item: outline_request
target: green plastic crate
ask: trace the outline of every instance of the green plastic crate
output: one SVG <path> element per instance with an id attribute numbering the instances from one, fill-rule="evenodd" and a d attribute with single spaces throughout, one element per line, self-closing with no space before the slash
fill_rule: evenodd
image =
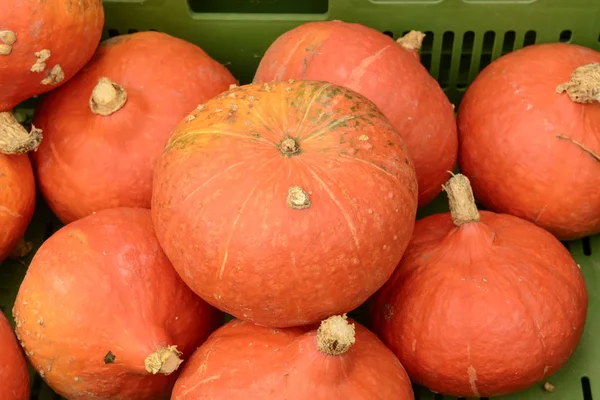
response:
<path id="1" fill-rule="evenodd" d="M 270 43 L 287 30 L 309 21 L 337 19 L 365 24 L 396 38 L 413 28 L 427 33 L 421 53 L 422 62 L 439 82 L 452 102 L 458 104 L 466 87 L 482 68 L 501 55 L 530 44 L 559 41 L 577 43 L 600 51 L 600 0 L 104 0 L 106 14 L 105 37 L 145 30 L 162 31 L 197 44 L 230 69 L 242 84 L 250 82 L 261 58 Z M 600 235 L 591 238 L 565 243 L 584 273 L 589 290 L 589 312 L 585 331 L 578 349 L 566 366 L 549 380 L 557 389 L 552 393 L 546 393 L 539 385 L 516 395 L 499 398 L 509 400 L 592 400 L 592 392 L 600 398 L 600 322 L 594 315 L 600 308 L 600 296 L 595 288 L 600 288 Z M 11 308 L 28 264 L 41 243 L 62 226 L 39 197 L 36 212 L 25 238 L 34 243 L 34 250 L 22 263 L 7 261 L 0 266 L 0 308 L 12 322 Z M 32 399 L 46 400 L 62 398 L 50 390 L 32 371 Z M 447 211 L 445 195 L 441 195 L 429 207 L 419 212 L 419 216 Z M 449 396 L 435 395 L 423 388 L 415 387 L 416 400 L 451 400 Z M 16 113 L 21 122 L 30 118 L 34 101 L 27 101 Z M 350 315 L 363 321 L 364 312 L 360 308 Z"/>

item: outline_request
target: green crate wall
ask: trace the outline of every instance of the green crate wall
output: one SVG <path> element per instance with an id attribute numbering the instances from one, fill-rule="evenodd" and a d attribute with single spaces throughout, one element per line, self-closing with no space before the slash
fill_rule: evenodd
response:
<path id="1" fill-rule="evenodd" d="M 396 38 L 413 29 L 427 32 L 421 53 L 422 62 L 438 81 L 453 103 L 458 104 L 467 86 L 482 68 L 501 55 L 528 45 L 558 41 L 577 43 L 600 51 L 600 0 L 104 0 L 106 14 L 105 37 L 147 30 L 163 31 L 199 45 L 213 57 L 228 67 L 242 84 L 250 82 L 262 56 L 272 41 L 283 33 L 305 22 L 321 20 L 341 20 L 365 24 Z M 588 285 L 590 306 L 586 328 L 579 348 L 567 365 L 550 380 L 556 387 L 555 393 L 545 393 L 539 386 L 502 400 L 592 400 L 592 392 L 600 399 L 600 322 L 594 315 L 600 308 L 600 235 L 565 244 L 581 267 Z M 0 266 L 0 308 L 9 316 L 18 286 L 35 251 L 61 225 L 39 197 L 35 215 L 26 237 L 34 243 L 34 251 L 21 263 L 10 261 Z M 32 398 L 42 400 L 61 399 L 43 383 L 40 377 L 32 373 Z M 419 216 L 448 210 L 443 194 L 430 206 L 420 211 Z M 417 386 L 415 394 L 417 400 L 451 400 L 449 396 L 435 395 Z M 23 104 L 15 113 L 24 123 L 30 118 L 35 99 Z M 362 309 L 353 314 L 360 319 Z"/>

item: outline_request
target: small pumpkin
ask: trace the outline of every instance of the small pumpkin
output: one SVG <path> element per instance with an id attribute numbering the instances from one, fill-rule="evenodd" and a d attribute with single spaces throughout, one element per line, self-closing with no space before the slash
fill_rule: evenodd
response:
<path id="1" fill-rule="evenodd" d="M 199 104 L 226 90 L 237 81 L 228 70 L 195 45 L 163 33 L 153 32 L 139 32 L 110 39 L 103 42 L 92 60 L 74 79 L 46 96 L 36 111 L 33 124 L 44 130 L 44 142 L 32 157 L 40 189 L 52 210 L 64 224 L 101 210 L 116 207 L 135 207 L 150 208 L 154 168 L 172 128 Z"/>
<path id="2" fill-rule="evenodd" d="M 572 240 L 600 232 L 600 104 L 600 52 L 565 42 L 529 46 L 501 57 L 484 69 L 468 89 L 460 106 L 458 116 L 460 143 L 459 161 L 461 170 L 471 179 L 475 196 L 488 210 L 511 214 L 531 221 L 549 231 L 561 240 Z"/>
<path id="3" fill-rule="evenodd" d="M 269 84 L 252 84 L 231 89 L 202 105 L 175 128 L 162 155 L 155 176 L 151 211 L 161 246 L 184 281 L 206 301 L 238 318 L 273 327 L 299 326 L 317 322 L 331 315 L 347 312 L 359 306 L 387 280 L 403 254 L 413 229 L 417 206 L 417 186 L 414 169 L 401 137 L 371 102 L 351 90 L 328 83 L 308 81 L 288 81 Z"/>
<path id="4" fill-rule="evenodd" d="M 17 334 L 31 364 L 55 392 L 69 399 L 109 398 L 126 400 L 167 398 L 176 379 L 178 367 L 208 336 L 218 325 L 221 314 L 193 294 L 178 277 L 156 240 L 149 209 L 117 208 L 102 211 L 67 225 L 50 237 L 40 248 L 34 257 L 19 290 L 13 310 Z"/>
<path id="5" fill-rule="evenodd" d="M 219 400 L 271 399 L 276 400 L 340 400 L 344 399 L 363 400 L 414 400 L 410 381 L 404 369 L 392 352 L 372 333 L 362 326 L 348 321 L 345 316 L 331 316 L 317 327 L 288 328 L 283 330 L 260 327 L 246 321 L 234 320 L 214 332 L 209 338 L 190 358 L 177 381 L 171 399 L 176 400 L 208 399 Z"/>
<path id="6" fill-rule="evenodd" d="M 538 382 L 542 382 L 561 368 L 576 349 L 584 328 L 588 303 L 586 287 L 581 271 L 565 247 L 548 232 L 528 221 L 509 215 L 476 210 L 468 178 L 457 174 L 444 186 L 450 201 L 451 213 L 436 214 L 417 221 L 412 239 L 402 261 L 390 279 L 374 297 L 371 304 L 372 328 L 401 361 L 413 381 L 439 393 L 460 397 L 486 397 L 518 392 Z"/>
<path id="7" fill-rule="evenodd" d="M 11 254 L 22 238 L 33 216 L 35 205 L 35 182 L 31 164 L 27 155 L 8 155 L 2 153 L 2 146 L 0 142 L 0 263 Z"/>
<path id="8" fill-rule="evenodd" d="M 255 82 L 294 79 L 326 81 L 352 89 L 372 100 L 403 137 L 415 165 L 418 181 L 420 207 L 429 203 L 440 193 L 442 184 L 446 181 L 448 170 L 453 170 L 457 161 L 458 139 L 453 107 L 437 82 L 420 63 L 419 54 L 424 34 L 413 30 L 397 41 L 378 31 L 364 25 L 339 21 L 320 21 L 306 23 L 283 34 L 269 47 L 260 63 L 254 79 Z"/>
<path id="9" fill-rule="evenodd" d="M 0 398 L 4 400 L 29 400 L 30 396 L 30 386 L 29 373 L 26 361 L 21 348 L 18 343 L 11 325 L 2 312 L 0 312 L 0 353 L 2 356 L 0 358 Z"/>
<path id="10" fill-rule="evenodd" d="M 3 0 L 0 18 L 0 104 L 0 144 L 5 139 L 10 142 L 9 154 L 21 154 L 37 148 L 42 138 L 41 131 L 35 127 L 28 134 L 12 115 L 11 110 L 21 102 L 29 98 L 55 89 L 73 77 L 91 58 L 100 40 L 104 21 L 104 12 L 101 0 L 59 1 L 37 1 Z"/>

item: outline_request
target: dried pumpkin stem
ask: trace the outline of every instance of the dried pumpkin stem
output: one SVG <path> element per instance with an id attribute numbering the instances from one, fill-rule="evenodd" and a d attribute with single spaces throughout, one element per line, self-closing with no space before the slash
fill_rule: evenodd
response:
<path id="1" fill-rule="evenodd" d="M 0 112 L 0 153 L 9 154 L 24 154 L 30 151 L 36 151 L 38 148 L 42 140 L 42 130 L 35 128 L 32 124 L 32 128 L 31 132 L 27 132 L 23 126 L 17 121 L 11 112 Z"/>
<path id="2" fill-rule="evenodd" d="M 90 107 L 92 112 L 99 115 L 106 116 L 110 115 L 120 110 L 125 104 L 127 100 L 127 94 L 124 88 L 105 77 L 102 77 L 93 90 L 89 101 Z"/>
<path id="3" fill-rule="evenodd" d="M 600 102 L 600 63 L 591 63 L 577 68 L 571 75 L 569 82 L 563 83 L 557 86 L 556 92 L 559 93 L 567 92 L 568 95 L 573 102 L 584 104 L 587 103 Z"/>
<path id="4" fill-rule="evenodd" d="M 151 354 L 145 359 L 145 367 L 147 371 L 153 374 L 162 373 L 160 374 L 168 375 L 177 370 L 179 366 L 183 361 L 180 357 L 183 354 L 177 350 L 177 346 L 168 346 L 166 347 L 162 347 Z"/>
<path id="5" fill-rule="evenodd" d="M 469 179 L 465 176 L 461 174 L 457 174 L 452 176 L 449 180 L 443 187 L 447 194 L 449 201 L 449 205 L 453 221 L 456 226 L 460 226 L 468 223 L 480 221 L 480 216 L 476 206 L 472 190 Z"/>
<path id="6" fill-rule="evenodd" d="M 292 208 L 297 210 L 309 208 L 311 205 L 309 194 L 302 188 L 298 186 L 293 186 L 288 189 L 288 195 L 286 201 L 287 205 Z"/>
<path id="7" fill-rule="evenodd" d="M 321 353 L 332 356 L 337 356 L 347 352 L 355 342 L 355 326 L 347 321 L 347 317 L 345 314 L 341 316 L 338 315 L 332 316 L 321 322 L 317 332 L 317 348 Z"/>
<path id="8" fill-rule="evenodd" d="M 283 154 L 289 156 L 295 155 L 299 153 L 300 152 L 300 148 L 298 143 L 295 139 L 288 137 L 281 141 L 279 148 L 282 153 Z"/>
<path id="9" fill-rule="evenodd" d="M 410 51 L 419 52 L 422 46 L 423 41 L 426 35 L 420 31 L 416 31 L 412 30 L 396 41 L 399 45 L 405 49 Z"/>

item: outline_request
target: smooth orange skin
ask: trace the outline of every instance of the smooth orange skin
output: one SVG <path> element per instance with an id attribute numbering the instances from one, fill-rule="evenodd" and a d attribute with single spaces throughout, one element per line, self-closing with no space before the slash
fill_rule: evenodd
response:
<path id="1" fill-rule="evenodd" d="M 23 236 L 33 216 L 35 205 L 35 181 L 30 161 L 26 155 L 7 155 L 0 153 L 0 263 L 8 257 Z"/>
<path id="2" fill-rule="evenodd" d="M 9 55 L 0 55 L 0 112 L 10 110 L 26 99 L 55 89 L 68 81 L 90 60 L 100 41 L 104 20 L 102 0 L 53 0 L 49 1 L 29 0 L 3 0 L 0 16 L 0 30 L 9 30 L 14 32 L 17 38 Z M 65 76 L 63 81 L 56 84 L 45 85 L 41 83 L 56 64 L 61 66 Z M 30 72 L 37 59 L 35 53 L 45 49 L 50 50 L 51 56 L 46 62 L 46 68 L 41 72 Z"/>
<path id="3" fill-rule="evenodd" d="M 3 400 L 29 400 L 30 392 L 29 372 L 23 352 L 16 338 L 12 327 L 7 319 L 1 311 L 0 313 L 0 353 L 2 356 L 0 358 L 0 398 Z"/>
<path id="4" fill-rule="evenodd" d="M 63 227 L 43 244 L 34 257 L 19 291 L 13 311 L 17 327 L 16 331 L 30 362 L 54 391 L 69 399 L 109 398 L 126 400 L 168 398 L 179 371 L 168 376 L 146 372 L 144 365 L 145 358 L 163 345 L 175 345 L 184 354 L 180 357 L 185 360 L 216 328 L 222 315 L 193 294 L 179 278 L 161 249 L 153 232 L 150 211 L 145 209 L 120 208 L 102 211 Z M 116 356 L 115 362 L 107 365 L 103 359 L 110 350 Z"/>
<path id="5" fill-rule="evenodd" d="M 586 319 L 588 300 L 584 279 L 576 263 L 561 243 L 548 232 L 527 221 L 508 215 L 481 211 L 481 222 L 455 227 L 449 214 L 434 215 L 418 221 L 410 244 L 402 261 L 388 282 L 373 298 L 371 305 L 372 329 L 398 357 L 413 381 L 439 393 L 460 397 L 487 397 L 517 392 L 545 380 L 561 368 L 573 353 L 581 337 Z"/>
<path id="6" fill-rule="evenodd" d="M 177 381 L 171 400 L 194 400 L 198 399 L 227 400 L 267 399 L 272 400 L 391 400 L 414 400 L 410 381 L 404 369 L 392 352 L 372 333 L 361 325 L 354 323 L 356 332 L 355 343 L 346 353 L 336 356 L 323 354 L 317 349 L 316 328 L 289 328 L 281 330 L 257 326 L 245 321 L 234 320 L 214 332 L 209 338 L 191 357 Z"/>
<path id="7" fill-rule="evenodd" d="M 371 102 L 362 96 L 345 88 L 322 82 L 297 81 L 272 84 L 253 84 L 235 88 L 209 101 L 174 129 L 156 170 L 152 207 L 153 220 L 161 245 L 184 281 L 206 301 L 238 318 L 273 327 L 301 326 L 349 311 L 360 305 L 388 279 L 403 254 L 413 229 L 417 206 L 417 186 L 414 169 L 401 137 Z M 293 209 L 285 203 L 291 186 L 300 186 L 310 195 L 311 205 L 305 209 Z M 285 157 L 278 148 L 286 134 L 297 138 L 301 153 Z"/>
<path id="8" fill-rule="evenodd" d="M 421 64 L 417 53 L 404 49 L 392 39 L 378 31 L 363 25 L 336 21 L 323 21 L 306 23 L 283 34 L 269 48 L 262 59 L 254 78 L 255 82 L 266 82 L 274 80 L 303 79 L 327 81 L 347 87 L 365 96 L 375 103 L 403 138 L 416 168 L 419 188 L 419 207 L 426 205 L 440 193 L 442 184 L 447 180 L 447 171 L 454 169 L 457 160 L 458 140 L 453 107 L 438 84 Z"/>
<path id="9" fill-rule="evenodd" d="M 135 207 L 150 208 L 154 168 L 173 127 L 199 104 L 228 89 L 236 80 L 226 68 L 211 58 L 197 46 L 166 34 L 155 32 L 141 32 L 113 38 L 103 42 L 93 59 L 73 80 L 45 98 L 36 112 L 34 125 L 44 130 L 44 139 L 38 151 L 32 155 L 40 189 L 52 210 L 63 223 L 68 223 L 100 210 L 117 207 Z M 103 75 L 126 89 L 128 99 L 123 108 L 108 117 L 92 113 L 88 102 L 94 88 Z"/>
<path id="10" fill-rule="evenodd" d="M 546 229 L 562 240 L 572 240 L 600 232 L 600 162 L 568 140 L 560 139 L 556 135 L 567 135 L 600 155 L 600 104 L 579 104 L 571 101 L 566 93 L 556 94 L 557 86 L 570 80 L 571 73 L 579 66 L 600 62 L 600 53 L 586 48 L 570 44 L 545 44 L 527 47 L 499 58 L 482 71 L 467 91 L 460 105 L 458 116 L 460 143 L 459 163 L 462 173 L 469 177 L 476 197 L 489 210 L 510 214 L 529 220 Z"/>

